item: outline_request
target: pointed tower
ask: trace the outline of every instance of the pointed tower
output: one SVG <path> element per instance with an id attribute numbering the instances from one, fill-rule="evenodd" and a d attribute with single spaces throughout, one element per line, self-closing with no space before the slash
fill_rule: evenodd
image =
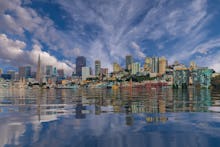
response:
<path id="1" fill-rule="evenodd" d="M 37 71 L 36 75 L 36 79 L 40 84 L 41 82 L 41 65 L 40 54 L 38 57 Z"/>

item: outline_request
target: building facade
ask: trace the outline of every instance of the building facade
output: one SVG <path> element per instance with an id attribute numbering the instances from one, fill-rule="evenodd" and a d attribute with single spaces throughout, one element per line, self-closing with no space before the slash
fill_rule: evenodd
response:
<path id="1" fill-rule="evenodd" d="M 131 70 L 131 66 L 133 62 L 133 57 L 131 55 L 127 55 L 126 58 L 126 68 L 127 70 Z"/>
<path id="2" fill-rule="evenodd" d="M 173 75 L 173 81 L 174 79 L 173 84 L 174 88 L 187 88 L 189 84 L 190 71 L 187 69 L 185 70 L 174 70 Z"/>
<path id="3" fill-rule="evenodd" d="M 205 67 L 203 68 L 198 68 L 192 71 L 191 75 L 192 77 L 192 82 L 194 86 L 198 86 L 207 88 L 211 86 L 211 79 L 213 71 L 212 69 L 209 69 Z"/>
<path id="4" fill-rule="evenodd" d="M 153 57 L 152 60 L 152 72 L 155 73 L 159 73 L 159 58 L 157 57 Z"/>
<path id="5" fill-rule="evenodd" d="M 88 67 L 82 67 L 82 80 L 86 80 L 89 76 L 90 78 L 90 68 Z"/>
<path id="6" fill-rule="evenodd" d="M 140 71 L 140 63 L 136 62 L 137 63 L 132 63 L 132 73 L 133 75 L 139 73 Z"/>
<path id="7" fill-rule="evenodd" d="M 82 67 L 85 67 L 86 65 L 86 58 L 83 56 L 78 56 L 76 59 L 76 75 L 78 76 L 82 76 Z"/>
<path id="8" fill-rule="evenodd" d="M 101 61 L 100 60 L 96 60 L 95 63 L 95 74 L 96 76 L 100 76 L 101 72 Z"/>
<path id="9" fill-rule="evenodd" d="M 113 72 L 117 72 L 121 71 L 121 68 L 119 64 L 117 63 L 113 63 Z"/>
<path id="10" fill-rule="evenodd" d="M 165 57 L 161 57 L 160 59 L 159 57 L 159 74 L 163 75 L 164 73 L 165 75 L 167 65 L 167 61 Z"/>

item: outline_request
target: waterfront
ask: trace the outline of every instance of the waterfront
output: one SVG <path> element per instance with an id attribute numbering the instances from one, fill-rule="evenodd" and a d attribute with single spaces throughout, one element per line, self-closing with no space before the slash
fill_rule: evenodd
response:
<path id="1" fill-rule="evenodd" d="M 220 94 L 219 90 L 207 89 L 197 89 L 193 88 L 185 89 L 173 89 L 164 87 L 162 88 L 156 88 L 148 89 L 144 88 L 112 89 L 88 89 L 90 88 L 77 89 L 0 89 L 0 145 L 3 146 L 101 146 L 159 146 L 220 146 L 220 128 Z"/>

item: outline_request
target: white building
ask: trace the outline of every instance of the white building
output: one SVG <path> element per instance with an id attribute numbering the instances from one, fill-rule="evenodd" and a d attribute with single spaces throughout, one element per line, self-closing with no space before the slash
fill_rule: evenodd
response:
<path id="1" fill-rule="evenodd" d="M 88 67 L 82 67 L 82 80 L 86 80 L 86 78 L 90 77 L 90 68 Z"/>
<path id="2" fill-rule="evenodd" d="M 132 74 L 138 74 L 136 73 L 140 72 L 140 65 L 137 61 L 136 63 L 132 63 Z"/>

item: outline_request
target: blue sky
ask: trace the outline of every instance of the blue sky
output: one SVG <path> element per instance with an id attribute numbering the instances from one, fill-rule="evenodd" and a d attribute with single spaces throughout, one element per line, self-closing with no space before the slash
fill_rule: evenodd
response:
<path id="1" fill-rule="evenodd" d="M 49 64 L 55 65 L 59 68 L 64 68 L 67 73 L 71 73 L 75 66 L 75 58 L 80 55 L 86 56 L 88 65 L 93 67 L 95 59 L 100 59 L 103 67 L 111 68 L 113 62 L 117 62 L 123 66 L 125 63 L 125 56 L 130 53 L 136 61 L 143 63 L 146 56 L 165 56 L 168 60 L 170 64 L 177 60 L 187 65 L 193 60 L 200 66 L 208 66 L 220 72 L 220 20 L 220 11 L 218 7 L 220 4 L 220 0 L 214 0 L 210 1 L 206 0 L 134 0 L 69 0 L 0 0 L 0 67 L 7 69 L 8 68 L 16 67 L 22 65 L 30 65 L 35 66 L 37 61 L 37 56 L 40 54 L 44 65 Z"/>

